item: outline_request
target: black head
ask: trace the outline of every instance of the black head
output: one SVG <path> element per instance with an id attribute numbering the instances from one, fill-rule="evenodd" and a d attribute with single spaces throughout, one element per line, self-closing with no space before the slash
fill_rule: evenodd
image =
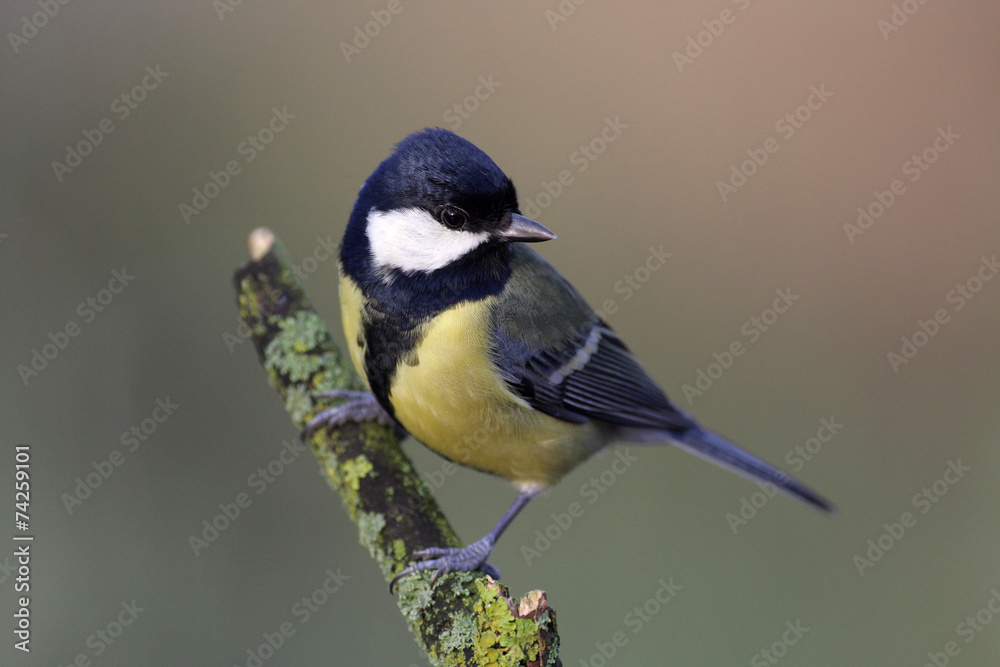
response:
<path id="1" fill-rule="evenodd" d="M 366 181 L 359 194 L 344 239 L 342 258 L 348 270 L 362 263 L 385 276 L 397 273 L 432 273 L 514 241 L 530 242 L 555 238 L 550 231 L 519 214 L 516 191 L 512 182 L 488 156 L 470 142 L 447 130 L 433 127 L 407 136 Z"/>
<path id="2" fill-rule="evenodd" d="M 393 154 L 382 163 L 365 185 L 373 189 L 373 204 L 377 210 L 386 211 L 419 207 L 431 213 L 445 225 L 456 228 L 464 217 L 464 230 L 476 232 L 502 226 L 505 216 L 518 210 L 516 191 L 512 182 L 488 156 L 470 142 L 447 130 L 434 128 L 412 134 L 398 144 Z"/>

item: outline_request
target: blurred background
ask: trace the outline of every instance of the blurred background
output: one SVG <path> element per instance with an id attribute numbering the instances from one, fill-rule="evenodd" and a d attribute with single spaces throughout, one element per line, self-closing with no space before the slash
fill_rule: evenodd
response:
<path id="1" fill-rule="evenodd" d="M 273 228 L 300 266 L 309 295 L 340 337 L 336 261 L 331 255 L 362 181 L 408 132 L 435 125 L 452 129 L 484 149 L 515 180 L 524 209 L 560 236 L 540 249 L 609 320 L 672 397 L 696 417 L 827 494 L 841 509 L 832 519 L 669 448 L 630 446 L 624 472 L 611 451 L 575 471 L 513 524 L 492 558 L 515 594 L 542 587 L 557 611 L 564 664 L 996 665 L 1000 655 L 1000 588 L 998 324 L 1000 8 L 995 3 L 837 2 L 528 3 L 244 1 L 68 3 L 8 0 L 1 7 L 0 193 L 1 423 L 0 615 L 10 629 L 14 605 L 13 446 L 31 445 L 31 654 L 15 650 L 8 630 L 0 654 L 9 664 L 174 665 L 425 665 L 386 587 L 309 452 L 295 454 L 295 430 L 238 327 L 231 274 L 246 258 L 245 238 L 258 225 Z M 464 540 L 483 535 L 516 494 L 504 481 L 449 467 L 419 444 L 405 444 Z M 265 643 L 286 622 L 295 630 L 273 651 Z M 584 509 L 568 528 L 556 522 L 573 502 Z M 252 500 L 234 519 L 224 517 L 241 492 Z M 204 546 L 206 520 L 223 528 Z"/>

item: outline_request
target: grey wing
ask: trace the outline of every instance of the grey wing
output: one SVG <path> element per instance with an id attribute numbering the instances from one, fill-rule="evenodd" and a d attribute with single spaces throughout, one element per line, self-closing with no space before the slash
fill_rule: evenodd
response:
<path id="1" fill-rule="evenodd" d="M 494 315 L 493 341 L 496 361 L 512 391 L 536 409 L 563 420 L 578 423 L 594 419 L 629 428 L 643 428 L 679 432 L 697 426 L 692 419 L 674 406 L 638 362 L 619 337 L 590 307 L 567 281 L 533 251 L 522 246 L 518 249 L 513 276 L 498 302 Z"/>
<path id="2" fill-rule="evenodd" d="M 771 483 L 786 492 L 827 512 L 834 508 L 831 503 L 776 468 L 717 435 L 701 428 L 693 419 L 672 405 L 614 332 L 552 267 L 526 247 L 517 249 L 515 269 L 493 311 L 492 338 L 495 361 L 512 391 L 534 408 L 565 421 L 582 423 L 592 418 L 621 427 L 630 439 L 641 441 L 647 428 L 654 440 L 665 435 L 685 449 L 722 466 L 761 481 Z"/>

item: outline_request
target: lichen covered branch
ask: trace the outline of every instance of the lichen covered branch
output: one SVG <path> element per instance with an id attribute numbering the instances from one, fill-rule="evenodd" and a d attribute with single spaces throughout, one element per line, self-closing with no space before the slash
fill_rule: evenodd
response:
<path id="1" fill-rule="evenodd" d="M 423 548 L 461 546 L 458 539 L 389 427 L 371 423 L 349 424 L 333 432 L 317 431 L 308 440 L 330 485 L 338 492 L 352 521 L 358 526 L 360 541 L 376 561 L 387 583 L 408 561 L 410 554 Z M 555 615 L 541 591 L 532 591 L 519 601 L 511 599 L 507 588 L 478 572 L 444 574 L 433 588 L 427 573 L 405 578 L 399 585 L 398 606 L 432 665 L 501 665 L 537 667 L 559 665 Z M 313 404 L 313 393 L 334 389 L 364 389 L 359 379 L 333 342 L 328 327 L 312 308 L 280 244 L 268 229 L 257 229 L 249 238 L 251 260 L 234 275 L 240 313 L 272 385 L 278 390 L 297 429 L 301 430 L 310 418 L 324 406 Z"/>

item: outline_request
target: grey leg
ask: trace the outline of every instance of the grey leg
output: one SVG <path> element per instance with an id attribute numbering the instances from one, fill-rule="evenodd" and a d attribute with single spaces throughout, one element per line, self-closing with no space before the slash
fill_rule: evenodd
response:
<path id="1" fill-rule="evenodd" d="M 390 583 L 390 593 L 394 590 L 396 583 L 403 577 L 420 572 L 435 570 L 431 583 L 432 587 L 441 574 L 454 571 L 471 571 L 480 570 L 496 579 L 501 578 L 498 570 L 492 565 L 487 560 L 500 536 L 517 515 L 539 491 L 522 492 L 493 528 L 485 537 L 462 548 L 440 548 L 434 547 L 418 551 L 413 554 L 414 562 L 397 574 Z"/>

